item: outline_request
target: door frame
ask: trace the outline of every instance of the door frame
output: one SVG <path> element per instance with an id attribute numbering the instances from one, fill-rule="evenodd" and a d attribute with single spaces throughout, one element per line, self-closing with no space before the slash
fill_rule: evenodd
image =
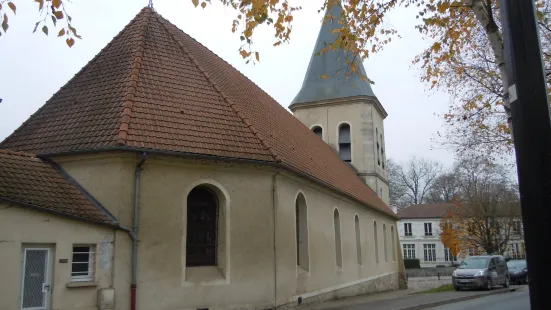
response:
<path id="1" fill-rule="evenodd" d="M 22 244 L 21 251 L 22 255 L 21 266 L 20 279 L 21 277 L 19 309 L 32 310 L 51 310 L 51 303 L 53 287 L 53 270 L 54 246 L 47 244 Z M 25 281 L 26 250 L 46 250 L 47 252 L 46 259 L 45 278 L 49 286 L 49 290 L 45 295 L 44 308 L 23 308 L 23 296 Z"/>

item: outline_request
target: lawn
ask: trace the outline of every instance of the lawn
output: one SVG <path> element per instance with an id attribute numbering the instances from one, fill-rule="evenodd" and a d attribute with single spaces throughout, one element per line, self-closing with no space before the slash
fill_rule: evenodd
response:
<path id="1" fill-rule="evenodd" d="M 445 284 L 445 285 L 427 290 L 419 292 L 420 293 L 435 293 L 449 291 L 453 291 L 454 289 L 453 285 L 451 284 Z"/>

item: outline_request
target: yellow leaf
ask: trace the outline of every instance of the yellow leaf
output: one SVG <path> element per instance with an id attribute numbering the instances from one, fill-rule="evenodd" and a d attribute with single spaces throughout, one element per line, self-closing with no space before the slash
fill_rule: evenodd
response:
<path id="1" fill-rule="evenodd" d="M 445 13 L 448 8 L 450 7 L 450 3 L 448 2 L 443 2 L 438 4 L 438 11 L 441 13 Z"/>
<path id="2" fill-rule="evenodd" d="M 39 3 L 39 10 L 42 10 L 44 4 L 44 0 L 35 0 L 35 2 Z"/>
<path id="3" fill-rule="evenodd" d="M 65 29 L 61 29 L 58 34 L 58 37 L 60 37 L 64 35 L 65 35 Z"/>
<path id="4" fill-rule="evenodd" d="M 192 0 L 193 5 L 196 7 L 199 5 L 199 0 Z"/>
<path id="5" fill-rule="evenodd" d="M 206 6 L 207 5 L 206 2 L 202 2 L 201 5 L 202 8 L 204 9 Z"/>
<path id="6" fill-rule="evenodd" d="M 15 15 L 16 13 L 16 8 L 15 4 L 11 3 L 13 2 L 8 2 L 8 6 L 14 13 Z"/>
<path id="7" fill-rule="evenodd" d="M 259 52 L 255 52 L 255 55 L 256 61 L 259 61 Z"/>
<path id="8" fill-rule="evenodd" d="M 441 43 L 437 42 L 435 42 L 432 47 L 432 49 L 436 52 L 440 51 L 441 47 Z"/>
<path id="9" fill-rule="evenodd" d="M 62 0 L 52 0 L 52 4 L 55 8 L 59 8 L 61 6 Z"/>
<path id="10" fill-rule="evenodd" d="M 66 41 L 67 45 L 70 47 L 72 47 L 73 46 L 75 42 L 73 38 L 68 38 Z"/>
<path id="11" fill-rule="evenodd" d="M 63 16 L 63 12 L 59 11 L 55 11 L 57 12 L 54 12 L 54 16 L 58 19 L 63 19 L 64 15 Z"/>

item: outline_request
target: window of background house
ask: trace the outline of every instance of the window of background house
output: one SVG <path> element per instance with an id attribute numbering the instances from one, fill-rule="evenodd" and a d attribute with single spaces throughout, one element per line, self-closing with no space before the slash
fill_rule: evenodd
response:
<path id="1" fill-rule="evenodd" d="M 432 236 L 432 223 L 424 223 L 425 236 Z"/>
<path id="2" fill-rule="evenodd" d="M 435 244 L 423 244 L 424 254 L 424 260 L 427 261 L 436 261 L 436 257 Z"/>
<path id="3" fill-rule="evenodd" d="M 391 226 L 391 240 L 392 254 L 392 258 L 394 262 L 396 259 L 396 250 L 395 241 L 394 230 L 394 226 Z"/>
<path id="4" fill-rule="evenodd" d="M 72 261 L 71 272 L 71 281 L 77 282 L 78 281 L 94 281 L 95 251 L 95 245 L 73 245 Z"/>
<path id="5" fill-rule="evenodd" d="M 415 248 L 415 244 L 403 244 L 403 248 L 404 258 L 408 259 L 412 259 L 416 258 Z"/>
<path id="6" fill-rule="evenodd" d="M 404 223 L 404 235 L 407 236 L 412 236 L 412 224 L 410 223 Z"/>
<path id="7" fill-rule="evenodd" d="M 350 127 L 348 124 L 344 123 L 339 126 L 339 155 L 342 160 L 346 162 L 351 162 L 351 146 Z"/>
<path id="8" fill-rule="evenodd" d="M 454 257 L 452 252 L 450 248 L 445 247 L 444 249 L 445 261 L 447 261 L 452 262 L 457 260 L 456 257 Z"/>

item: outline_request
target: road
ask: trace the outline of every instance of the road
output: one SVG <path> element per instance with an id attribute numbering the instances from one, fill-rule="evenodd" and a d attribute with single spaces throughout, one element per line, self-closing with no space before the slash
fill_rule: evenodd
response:
<path id="1" fill-rule="evenodd" d="M 486 297 L 474 299 L 456 303 L 449 304 L 429 309 L 433 310 L 473 310 L 477 309 L 484 310 L 530 310 L 529 293 L 527 287 L 519 291 L 503 294 L 491 295 Z"/>

